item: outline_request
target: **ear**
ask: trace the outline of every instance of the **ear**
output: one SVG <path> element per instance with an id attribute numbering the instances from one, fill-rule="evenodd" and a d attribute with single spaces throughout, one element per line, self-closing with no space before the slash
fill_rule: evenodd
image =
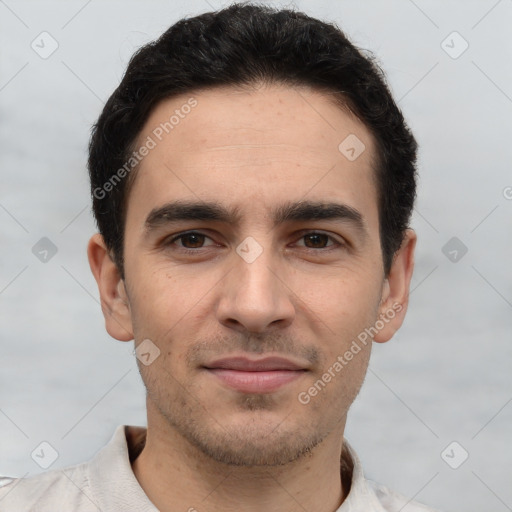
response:
<path id="1" fill-rule="evenodd" d="M 114 338 L 120 341 L 129 341 L 133 339 L 133 332 L 129 302 L 124 282 L 121 278 L 118 268 L 111 257 L 102 236 L 97 232 L 89 241 L 87 251 L 90 267 L 98 286 L 100 295 L 102 311 L 105 319 L 105 324 L 107 332 Z"/>
<path id="2" fill-rule="evenodd" d="M 414 251 L 417 239 L 416 233 L 411 229 L 407 229 L 401 246 L 394 256 L 392 265 L 390 271 L 383 284 L 381 301 L 379 307 L 379 317 L 377 321 L 383 323 L 384 327 L 378 331 L 374 337 L 374 341 L 381 343 L 389 341 L 402 324 L 408 307 L 410 283 L 414 266 Z"/>

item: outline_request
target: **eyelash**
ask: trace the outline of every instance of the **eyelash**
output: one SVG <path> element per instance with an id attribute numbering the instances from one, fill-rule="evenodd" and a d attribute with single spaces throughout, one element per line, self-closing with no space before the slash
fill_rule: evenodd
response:
<path id="1" fill-rule="evenodd" d="M 333 242 L 334 245 L 323 248 L 312 248 L 304 247 L 308 251 L 312 251 L 317 252 L 321 251 L 325 253 L 334 250 L 346 247 L 344 243 L 340 242 L 330 235 L 326 233 L 317 231 L 307 231 L 302 233 L 299 239 L 301 239 L 309 235 L 323 235 Z M 199 235 L 212 240 L 207 235 L 198 231 L 190 231 L 177 234 L 163 244 L 166 246 L 170 246 L 179 240 L 191 235 Z M 201 247 L 194 249 L 184 248 L 182 247 L 177 249 L 184 254 L 193 254 L 197 255 L 200 250 L 205 248 Z"/>

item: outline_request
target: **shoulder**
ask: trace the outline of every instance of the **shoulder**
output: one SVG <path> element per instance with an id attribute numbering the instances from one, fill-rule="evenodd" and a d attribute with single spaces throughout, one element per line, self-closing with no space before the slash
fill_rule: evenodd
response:
<path id="1" fill-rule="evenodd" d="M 420 503 L 409 499 L 402 495 L 382 485 L 367 479 L 367 484 L 374 493 L 378 501 L 386 512 L 440 512 Z"/>
<path id="2" fill-rule="evenodd" d="M 346 472 L 350 473 L 350 490 L 345 501 L 337 512 L 353 512 L 357 511 L 388 512 L 439 512 L 435 510 L 402 495 L 365 477 L 361 463 L 355 451 L 345 439 L 344 445 L 344 450 L 342 454 L 342 473 L 344 467 Z"/>
<path id="3" fill-rule="evenodd" d="M 86 471 L 87 463 L 77 465 L 57 470 L 52 470 L 35 476 L 20 478 L 0 477 L 0 500 L 2 512 L 36 511 L 40 512 L 55 511 L 60 505 L 64 509 L 87 512 L 91 510 L 97 511 L 90 493 L 89 484 Z"/>
<path id="4" fill-rule="evenodd" d="M 130 461 L 141 450 L 145 437 L 145 427 L 120 425 L 116 429 L 109 442 L 96 453 L 91 460 L 60 469 L 51 470 L 41 474 L 23 478 L 0 477 L 0 512 L 50 512 L 63 511 L 84 512 L 97 512 L 101 510 L 154 510 L 142 491 L 131 469 Z"/>

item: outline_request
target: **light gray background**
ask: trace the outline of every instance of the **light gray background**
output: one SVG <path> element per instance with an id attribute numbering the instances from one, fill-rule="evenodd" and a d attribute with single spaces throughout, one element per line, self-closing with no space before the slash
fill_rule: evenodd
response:
<path id="1" fill-rule="evenodd" d="M 511 327 L 512 195 L 512 155 L 512 0 L 449 1 L 295 1 L 296 6 L 310 14 L 339 24 L 358 46 L 375 52 L 388 76 L 391 87 L 420 144 L 419 198 L 412 223 L 419 237 L 409 313 L 403 327 L 390 343 L 375 346 L 366 382 L 350 413 L 346 436 L 359 453 L 368 477 L 445 511 L 512 511 L 511 421 L 512 417 Z M 0 281 L 1 368 L 0 373 L 0 475 L 20 476 L 43 471 L 30 456 L 41 441 L 47 441 L 60 453 L 52 469 L 87 460 L 108 441 L 118 424 L 145 424 L 144 391 L 129 343 L 116 342 L 105 331 L 95 283 L 86 260 L 86 243 L 95 229 L 91 214 L 85 160 L 90 127 L 118 82 L 134 49 L 157 36 L 179 18 L 222 7 L 227 3 L 216 0 L 132 2 L 90 0 L 59 2 L 0 0 L 0 220 L 1 224 Z M 47 31 L 60 44 L 55 54 L 43 60 L 30 46 L 42 31 Z M 458 469 L 450 468 L 440 454 L 454 440 L 470 454 Z M 35 243 L 46 235 L 58 248 L 57 254 L 44 264 L 31 253 Z M 469 251 L 456 262 L 449 261 L 441 249 L 454 236 L 466 245 Z M 456 60 L 445 52 L 461 50 L 462 41 L 450 35 L 456 30 L 470 45 Z M 461 449 L 448 452 L 457 463 Z"/>

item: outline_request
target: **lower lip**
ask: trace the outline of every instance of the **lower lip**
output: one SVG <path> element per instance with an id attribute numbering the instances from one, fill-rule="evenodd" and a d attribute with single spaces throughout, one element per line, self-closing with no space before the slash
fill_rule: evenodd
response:
<path id="1" fill-rule="evenodd" d="M 305 372 L 302 370 L 297 371 L 293 370 L 255 371 L 242 371 L 226 369 L 208 369 L 208 371 L 216 376 L 225 384 L 238 391 L 248 393 L 267 393 L 275 391 L 286 384 L 291 382 L 301 377 Z"/>

